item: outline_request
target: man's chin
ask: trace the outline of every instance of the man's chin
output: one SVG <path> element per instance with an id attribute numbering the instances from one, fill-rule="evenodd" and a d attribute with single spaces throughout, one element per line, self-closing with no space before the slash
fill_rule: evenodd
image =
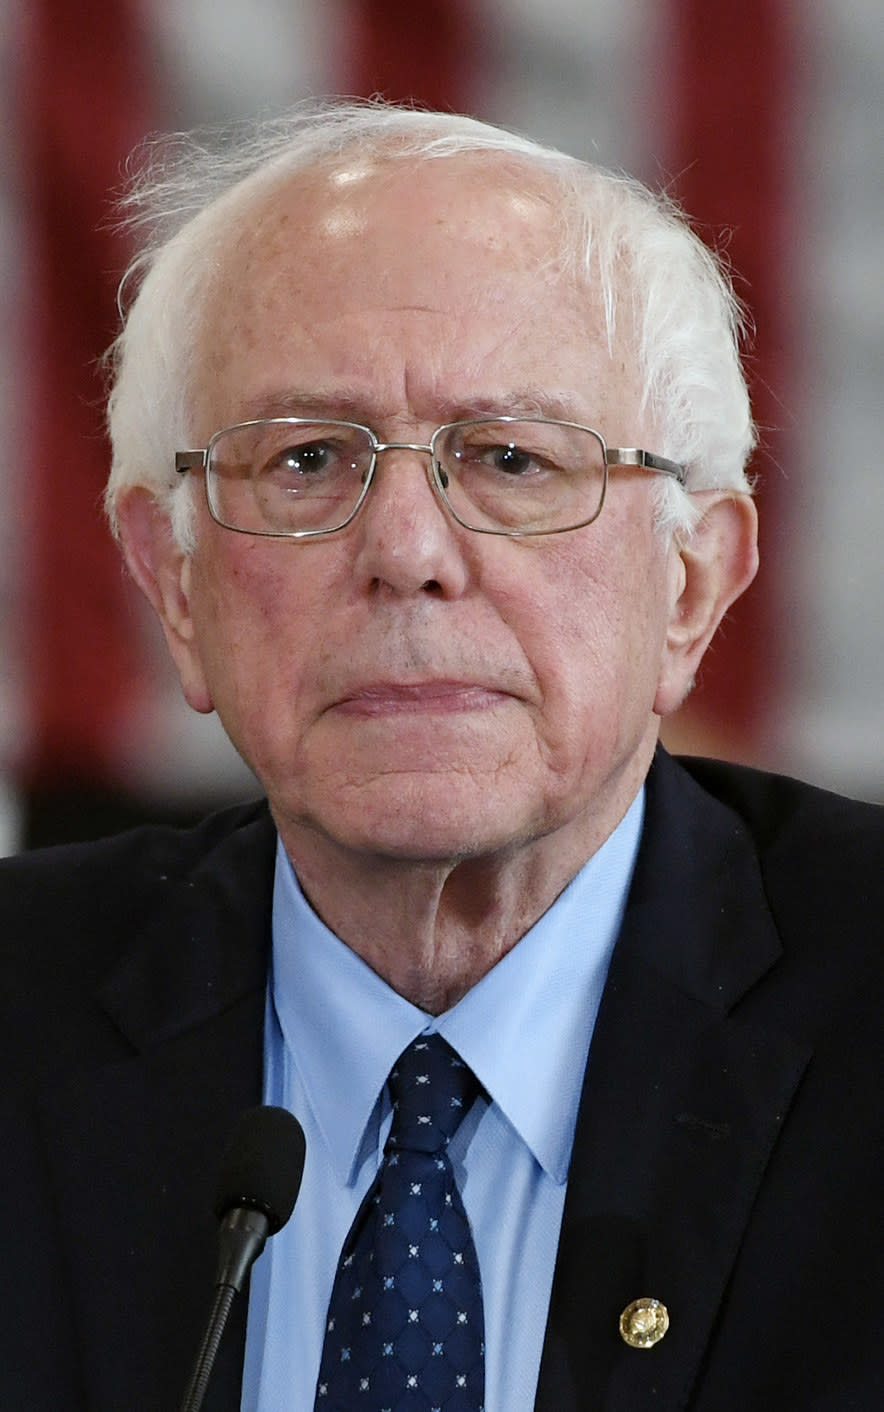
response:
<path id="1" fill-rule="evenodd" d="M 386 858 L 393 862 L 442 865 L 504 851 L 530 838 L 531 829 L 518 800 L 506 793 L 483 787 L 474 779 L 456 779 L 419 773 L 406 779 L 402 775 L 373 780 L 343 795 L 325 795 L 315 810 L 302 811 L 294 832 L 310 832 L 314 841 L 325 840 L 332 849 L 363 857 Z M 285 834 L 284 818 L 274 809 L 281 833 Z"/>

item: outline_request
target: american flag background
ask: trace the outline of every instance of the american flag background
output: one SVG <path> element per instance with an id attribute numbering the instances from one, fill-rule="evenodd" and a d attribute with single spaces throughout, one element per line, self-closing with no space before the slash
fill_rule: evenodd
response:
<path id="1" fill-rule="evenodd" d="M 246 0 L 0 0 L 0 440 L 0 851 L 105 830 L 142 816 L 184 817 L 256 789 L 215 722 L 192 714 L 181 700 L 156 629 L 128 582 L 102 519 L 100 498 L 109 458 L 102 425 L 100 356 L 115 333 L 115 289 L 129 252 L 111 214 L 127 153 L 147 134 L 276 112 L 305 97 L 376 94 L 474 113 L 665 188 L 683 203 L 703 236 L 725 253 L 754 325 L 748 364 L 762 443 L 756 463 L 764 570 L 714 642 L 695 692 L 665 733 L 672 746 L 775 767 L 866 798 L 884 798 L 884 619 L 880 541 L 884 530 L 884 291 L 882 143 L 884 136 L 884 11 L 877 0 Z"/>

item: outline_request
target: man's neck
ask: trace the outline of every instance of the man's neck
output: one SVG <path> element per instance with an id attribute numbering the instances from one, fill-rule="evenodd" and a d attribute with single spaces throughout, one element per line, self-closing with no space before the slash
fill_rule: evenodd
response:
<path id="1" fill-rule="evenodd" d="M 317 831 L 276 819 L 282 843 L 296 871 L 303 892 L 322 921 L 396 991 L 428 1014 L 445 1012 L 492 969 L 548 909 L 579 870 L 615 830 L 642 784 L 640 778 L 625 782 L 611 808 L 602 813 L 583 814 L 549 834 L 474 857 L 440 860 L 395 857 L 346 849 Z"/>

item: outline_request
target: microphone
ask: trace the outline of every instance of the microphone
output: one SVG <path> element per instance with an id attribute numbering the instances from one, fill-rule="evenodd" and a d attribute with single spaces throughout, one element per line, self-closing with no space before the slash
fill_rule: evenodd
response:
<path id="1" fill-rule="evenodd" d="M 234 1297 L 241 1290 L 251 1266 L 263 1250 L 267 1237 L 277 1232 L 291 1216 L 302 1179 L 305 1156 L 305 1139 L 301 1125 L 293 1114 L 279 1107 L 261 1106 L 242 1113 L 223 1155 L 214 1208 L 219 1221 L 219 1254 L 212 1308 L 180 1412 L 199 1412 Z"/>

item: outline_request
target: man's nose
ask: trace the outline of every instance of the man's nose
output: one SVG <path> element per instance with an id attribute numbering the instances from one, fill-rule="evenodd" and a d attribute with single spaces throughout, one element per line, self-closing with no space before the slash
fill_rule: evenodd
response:
<path id="1" fill-rule="evenodd" d="M 422 443 L 382 443 L 380 446 L 373 481 L 355 525 L 360 539 L 357 560 L 364 577 L 403 596 L 426 589 L 442 596 L 456 596 L 464 590 L 467 574 L 462 533 L 438 494 L 433 479 L 430 447 Z"/>

